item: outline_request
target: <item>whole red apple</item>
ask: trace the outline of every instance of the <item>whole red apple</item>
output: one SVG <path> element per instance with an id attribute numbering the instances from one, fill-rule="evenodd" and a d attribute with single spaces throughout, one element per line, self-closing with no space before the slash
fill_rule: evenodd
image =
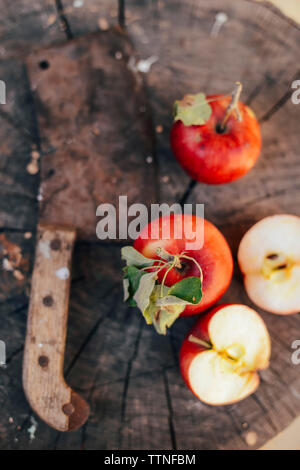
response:
<path id="1" fill-rule="evenodd" d="M 203 246 L 198 249 L 186 249 L 192 240 L 186 237 L 184 233 L 185 225 L 191 227 L 194 233 L 197 227 L 197 217 L 199 222 L 200 218 L 194 215 L 190 215 L 174 214 L 176 215 L 165 216 L 154 220 L 142 230 L 139 236 L 134 243 L 134 248 L 147 258 L 155 259 L 159 260 L 158 250 L 163 250 L 173 255 L 179 255 L 184 253 L 190 259 L 184 258 L 180 258 L 180 267 L 173 267 L 165 277 L 167 267 L 163 269 L 158 273 L 158 281 L 160 284 L 164 278 L 164 285 L 170 287 L 176 283 L 187 277 L 199 277 L 200 275 L 197 262 L 201 269 L 203 278 L 202 285 L 202 299 L 199 304 L 191 305 L 187 305 L 180 316 L 188 316 L 196 314 L 205 310 L 214 304 L 226 291 L 231 281 L 233 269 L 233 261 L 231 252 L 227 242 L 219 230 L 211 223 L 204 219 L 200 219 L 203 224 L 204 236 Z M 161 238 L 165 224 L 170 227 L 170 236 L 167 238 Z M 175 238 L 176 230 L 179 224 L 183 227 L 181 239 Z M 158 238 L 150 238 L 153 232 L 158 234 Z"/>
<path id="2" fill-rule="evenodd" d="M 244 305 L 227 304 L 218 306 L 200 318 L 185 338 L 180 351 L 180 367 L 183 378 L 190 389 L 201 401 L 213 405 L 223 405 L 232 403 L 242 400 L 255 391 L 259 384 L 259 377 L 256 370 L 268 368 L 270 353 L 270 338 L 266 327 L 260 316 L 252 309 Z"/>
<path id="3" fill-rule="evenodd" d="M 176 102 L 175 111 L 175 121 L 170 132 L 170 141 L 172 150 L 179 163 L 192 179 L 209 184 L 220 184 L 232 182 L 246 174 L 254 165 L 259 155 L 261 147 L 261 136 L 258 122 L 252 110 L 242 102 L 238 101 L 232 105 L 232 98 L 221 95 L 212 95 L 205 97 L 202 93 L 197 95 L 187 95 L 183 100 Z M 204 106 L 207 110 L 206 120 L 197 119 L 197 112 L 201 113 Z M 205 99 L 202 107 L 199 99 L 200 94 Z M 203 124 L 190 124 L 195 122 L 203 122 Z"/>

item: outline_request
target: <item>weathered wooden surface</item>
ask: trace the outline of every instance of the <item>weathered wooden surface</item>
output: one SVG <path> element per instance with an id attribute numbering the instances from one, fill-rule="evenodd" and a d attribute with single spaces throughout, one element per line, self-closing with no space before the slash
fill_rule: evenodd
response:
<path id="1" fill-rule="evenodd" d="M 75 226 L 79 239 L 96 239 L 97 207 L 104 203 L 113 204 L 117 211 L 117 223 L 118 219 L 119 196 L 127 196 L 128 207 L 137 201 L 148 206 L 156 201 L 156 181 L 152 123 L 144 91 L 142 75 L 128 68 L 128 61 L 134 59 L 135 53 L 126 34 L 120 30 L 112 28 L 108 31 L 81 37 L 70 41 L 60 47 L 54 47 L 36 52 L 27 59 L 28 71 L 35 101 L 40 127 L 42 158 L 40 192 L 41 196 L 40 209 L 40 219 L 53 224 L 59 223 Z"/>
<path id="2" fill-rule="evenodd" d="M 22 56 L 30 51 L 34 48 L 39 48 L 43 44 L 48 44 L 58 42 L 64 40 L 65 36 L 65 26 L 62 22 L 54 0 L 48 0 L 35 1 L 27 0 L 18 0 L 14 2 L 3 0 L 0 1 L 1 16 L 0 21 L 0 58 L 15 56 Z"/>
<path id="3" fill-rule="evenodd" d="M 0 108 L 1 134 L 1 235 L 21 248 L 22 258 L 13 271 L 1 272 L 0 338 L 7 342 L 8 362 L 6 369 L 0 369 L 0 448 L 171 449 L 242 449 L 258 447 L 289 424 L 300 411 L 300 389 L 299 366 L 291 364 L 292 342 L 299 338 L 300 316 L 279 317 L 262 313 L 272 336 L 272 357 L 270 369 L 261 373 L 262 383 L 257 392 L 242 402 L 228 407 L 213 408 L 199 402 L 184 385 L 178 372 L 177 357 L 180 344 L 193 319 L 180 319 L 166 338 L 159 337 L 145 324 L 134 309 L 127 309 L 122 301 L 119 247 L 81 243 L 75 249 L 68 338 L 65 367 L 68 382 L 91 403 L 92 416 L 82 430 L 69 434 L 57 433 L 38 420 L 35 438 L 30 441 L 31 412 L 23 394 L 21 383 L 21 366 L 34 238 L 24 238 L 25 233 L 34 232 L 37 216 L 38 175 L 29 175 L 26 169 L 32 149 L 40 144 L 26 72 L 22 64 L 11 61 L 0 64 L 0 75 L 11 82 L 9 104 Z M 202 90 L 208 92 L 229 92 L 235 79 L 242 79 L 245 87 L 244 98 L 254 109 L 261 121 L 263 137 L 263 152 L 256 166 L 245 178 L 230 185 L 220 187 L 196 186 L 186 196 L 187 202 L 204 202 L 206 214 L 226 235 L 235 254 L 241 236 L 252 223 L 265 215 L 286 211 L 299 215 L 299 108 L 290 102 L 291 80 L 300 77 L 297 62 L 300 40 L 299 28 L 269 6 L 255 4 L 250 0 L 143 2 L 129 0 L 128 28 L 143 59 L 156 54 L 158 59 L 147 74 L 148 90 L 155 126 L 161 126 L 156 135 L 156 150 L 159 166 L 160 199 L 165 203 L 182 200 L 190 181 L 175 162 L 169 149 L 168 132 L 171 122 L 172 100 L 185 93 Z M 95 11 L 90 15 L 88 8 L 96 2 L 86 0 L 81 8 L 76 9 L 70 4 L 66 15 L 74 35 L 98 30 Z M 234 280 L 223 300 L 251 304 L 243 289 L 241 277 L 236 266 Z M 216 38 L 211 38 L 210 33 L 217 11 L 225 11 L 229 19 Z M 18 248 L 7 244 L 1 256 L 14 260 Z M 109 22 L 116 17 L 108 15 Z"/>
<path id="4" fill-rule="evenodd" d="M 144 57 L 155 56 L 159 59 L 152 67 L 147 78 L 153 105 L 155 126 L 162 125 L 165 131 L 157 136 L 157 153 L 162 177 L 170 176 L 161 187 L 161 196 L 164 201 L 171 201 L 181 198 L 185 192 L 187 180 L 175 163 L 168 143 L 168 134 L 171 123 L 170 110 L 174 101 L 188 92 L 192 93 L 204 90 L 206 94 L 231 92 L 235 80 L 240 80 L 243 84 L 242 100 L 251 105 L 259 118 L 263 119 L 290 90 L 291 83 L 298 72 L 297 58 L 299 47 L 299 28 L 292 25 L 290 21 L 283 19 L 279 12 L 250 0 L 237 0 L 231 1 L 213 0 L 208 2 L 188 0 L 183 2 L 178 0 L 172 1 L 172 7 L 166 2 L 148 2 L 148 11 L 144 9 L 139 1 L 129 0 L 130 13 L 128 27 Z M 222 26 L 217 37 L 210 37 L 217 12 L 225 12 L 228 18 L 227 22 Z M 214 204 L 214 196 L 220 192 L 219 188 L 208 188 L 204 186 L 203 192 L 213 194 L 209 200 L 209 210 Z M 226 207 L 231 200 L 227 192 Z M 228 191 L 228 187 L 222 187 L 220 191 Z M 223 205 L 217 207 L 223 212 Z M 244 192 L 244 179 L 241 183 Z M 257 185 L 263 190 L 258 180 Z M 203 200 L 206 204 L 208 199 Z"/>

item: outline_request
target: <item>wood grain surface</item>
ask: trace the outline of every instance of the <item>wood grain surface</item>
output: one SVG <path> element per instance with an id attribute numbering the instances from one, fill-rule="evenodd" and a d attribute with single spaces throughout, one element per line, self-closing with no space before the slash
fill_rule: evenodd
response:
<path id="1" fill-rule="evenodd" d="M 51 0 L 42 0 L 38 1 L 24 0 L 17 0 L 16 4 L 2 0 L 0 2 L 1 13 L 0 24 L 0 58 L 17 57 L 22 57 L 34 49 L 40 48 L 43 44 L 45 45 L 65 40 L 66 25 L 61 17 L 61 13 L 56 7 L 56 2 Z"/>
<path id="2" fill-rule="evenodd" d="M 96 226 L 99 219 L 96 215 L 99 204 L 114 204 L 118 216 L 119 196 L 126 196 L 128 206 L 139 202 L 149 207 L 157 198 L 153 133 L 149 107 L 145 95 L 143 78 L 140 73 L 132 71 L 127 65 L 130 58 L 134 59 L 135 53 L 127 35 L 116 27 L 108 31 L 91 34 L 69 41 L 61 46 L 44 49 L 34 53 L 27 59 L 29 78 L 35 101 L 40 130 L 42 157 L 40 189 L 40 219 L 49 223 L 68 224 L 76 227 L 78 238 L 86 240 L 96 239 Z M 117 217 L 117 235 L 119 230 Z"/>
<path id="3" fill-rule="evenodd" d="M 73 449 L 246 449 L 259 447 L 287 426 L 300 412 L 300 389 L 299 366 L 291 364 L 292 342 L 300 336 L 300 316 L 280 317 L 261 312 L 272 337 L 271 367 L 261 374 L 262 382 L 257 392 L 242 402 L 230 406 L 214 408 L 200 403 L 184 385 L 178 370 L 178 352 L 181 342 L 193 319 L 180 319 L 166 338 L 161 338 L 144 323 L 138 312 L 122 303 L 120 247 L 109 244 L 78 243 L 75 248 L 71 288 L 69 324 L 65 364 L 65 376 L 68 383 L 91 403 L 91 417 L 81 430 L 68 434 L 57 433 L 33 415 L 22 391 L 21 368 L 36 223 L 39 174 L 31 175 L 26 169 L 34 149 L 40 151 L 40 138 L 26 69 L 20 59 L 19 44 L 10 41 L 8 55 L 1 55 L 0 76 L 10 83 L 8 104 L 0 108 L 1 145 L 0 176 L 1 257 L 10 260 L 13 269 L 1 272 L 0 337 L 7 345 L 7 366 L 0 370 L 0 448 Z M 273 7 L 248 0 L 192 0 L 166 2 L 127 0 L 127 29 L 141 58 L 156 56 L 157 60 L 146 75 L 147 93 L 156 132 L 157 182 L 161 202 L 205 202 L 205 215 L 225 233 L 235 256 L 240 238 L 248 227 L 263 216 L 280 212 L 299 214 L 299 107 L 291 103 L 291 81 L 300 77 L 298 62 L 300 39 L 300 28 Z M 187 92 L 228 92 L 237 78 L 244 82 L 243 100 L 253 108 L 260 120 L 263 137 L 263 150 L 256 167 L 241 181 L 222 187 L 194 186 L 175 161 L 170 151 L 168 138 L 173 100 Z M 116 6 L 103 1 L 103 7 L 93 0 L 86 0 L 81 8 L 75 8 L 71 1 L 58 14 L 68 20 L 64 40 L 69 41 L 71 37 L 99 30 L 99 18 L 106 17 L 109 24 L 117 21 Z M 251 304 L 244 291 L 240 274 L 236 265 L 233 282 L 222 300 Z M 215 39 L 210 35 L 217 11 L 226 12 L 228 19 Z M 40 43 L 53 45 L 53 38 L 47 28 L 32 37 L 30 49 Z M 34 438 L 29 430 L 37 422 Z"/>

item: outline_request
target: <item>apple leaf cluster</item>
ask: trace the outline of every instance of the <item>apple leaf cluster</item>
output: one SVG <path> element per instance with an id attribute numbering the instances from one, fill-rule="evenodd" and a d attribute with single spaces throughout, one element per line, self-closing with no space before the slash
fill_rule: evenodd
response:
<path id="1" fill-rule="evenodd" d="M 164 252 L 163 258 L 157 259 L 151 259 L 144 256 L 139 252 L 129 245 L 121 249 L 122 259 L 126 261 L 126 265 L 123 270 L 124 274 L 123 286 L 124 288 L 124 300 L 131 306 L 137 306 L 141 311 L 147 323 L 153 325 L 158 333 L 165 335 L 167 330 L 175 321 L 184 310 L 186 305 L 197 304 L 202 300 L 202 271 L 199 278 L 194 276 L 182 279 L 170 287 L 165 286 L 164 282 L 168 272 L 176 266 L 185 255 L 174 255 Z M 158 281 L 158 273 L 164 269 L 165 274 L 161 284 Z"/>

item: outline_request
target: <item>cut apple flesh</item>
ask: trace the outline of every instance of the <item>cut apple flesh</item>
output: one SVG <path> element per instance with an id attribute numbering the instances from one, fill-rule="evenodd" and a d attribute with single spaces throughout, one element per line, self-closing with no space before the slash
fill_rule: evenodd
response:
<path id="1" fill-rule="evenodd" d="M 196 356 L 192 362 L 189 371 L 190 385 L 194 393 L 202 401 L 208 404 L 215 405 L 220 405 L 227 404 L 241 400 L 255 391 L 259 384 L 258 374 L 254 372 L 245 373 L 241 375 L 230 368 L 229 361 L 223 358 L 215 350 L 208 350 Z"/>
<path id="2" fill-rule="evenodd" d="M 249 297 L 258 306 L 273 313 L 282 314 L 298 313 L 300 309 L 300 218 L 292 215 L 276 215 L 264 219 L 257 223 L 246 233 L 241 242 L 238 253 L 239 264 L 244 276 L 245 287 Z"/>
<path id="3" fill-rule="evenodd" d="M 241 400 L 255 391 L 259 384 L 259 377 L 255 370 L 268 367 L 270 352 L 270 340 L 268 332 L 263 321 L 255 311 L 243 305 L 229 305 L 218 311 L 211 319 L 209 323 L 209 335 L 212 345 L 212 349 L 204 351 L 196 355 L 189 366 L 189 382 L 194 393 L 203 401 L 209 404 L 215 405 L 232 403 Z"/>

